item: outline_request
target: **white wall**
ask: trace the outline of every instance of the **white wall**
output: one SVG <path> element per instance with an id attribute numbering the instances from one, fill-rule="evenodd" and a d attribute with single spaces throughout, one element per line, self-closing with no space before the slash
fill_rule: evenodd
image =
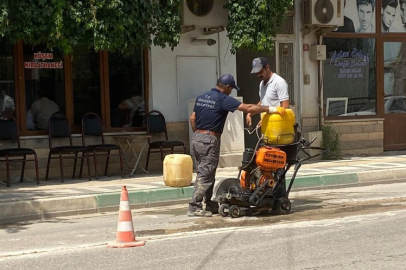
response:
<path id="1" fill-rule="evenodd" d="M 161 111 L 165 116 L 167 122 L 175 122 L 179 121 L 177 73 L 176 66 L 178 56 L 192 56 L 196 57 L 203 56 L 214 57 L 218 58 L 219 70 L 221 74 L 229 73 L 236 77 L 236 57 L 229 52 L 230 48 L 229 41 L 226 35 L 226 31 L 210 35 L 203 35 L 202 29 L 198 29 L 181 35 L 181 39 L 179 44 L 173 51 L 169 48 L 151 47 L 149 54 L 149 69 L 150 91 L 150 110 L 156 109 Z M 216 40 L 216 44 L 212 46 L 194 46 L 190 43 L 194 38 L 205 39 L 212 39 Z M 199 74 L 191 74 L 191 76 L 199 76 Z M 216 81 L 212 81 L 212 85 L 215 86 Z"/>
<path id="2" fill-rule="evenodd" d="M 309 51 L 302 51 L 302 68 L 303 72 L 302 76 L 309 75 L 310 79 L 310 84 L 307 85 L 303 84 L 301 95 L 301 115 L 303 118 L 308 117 L 318 117 L 318 105 L 317 101 L 318 97 L 318 61 L 311 61 L 309 58 Z M 311 34 L 305 35 L 303 40 L 303 44 L 316 45 L 317 43 L 316 35 L 312 32 Z"/>

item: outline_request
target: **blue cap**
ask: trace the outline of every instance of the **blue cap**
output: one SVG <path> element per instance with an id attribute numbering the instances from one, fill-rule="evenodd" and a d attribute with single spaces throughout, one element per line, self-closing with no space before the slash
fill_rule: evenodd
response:
<path id="1" fill-rule="evenodd" d="M 234 88 L 238 91 L 241 89 L 236 85 L 234 77 L 230 74 L 224 74 L 219 78 L 217 82 L 221 84 L 230 86 Z"/>

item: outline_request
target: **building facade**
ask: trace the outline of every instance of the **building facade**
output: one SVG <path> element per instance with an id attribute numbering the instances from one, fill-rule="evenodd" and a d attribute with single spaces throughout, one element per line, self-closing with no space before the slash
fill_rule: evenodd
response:
<path id="1" fill-rule="evenodd" d="M 294 9 L 290 11 L 281 34 L 275 38 L 275 51 L 266 55 L 241 50 L 235 55 L 231 54 L 226 25 L 227 11 L 222 8 L 227 0 L 217 1 L 204 17 L 185 8 L 183 30 L 179 44 L 174 50 L 152 46 L 149 50 L 136 47 L 132 54 L 126 56 L 105 51 L 96 52 L 79 46 L 69 55 L 62 55 L 58 48 L 46 49 L 45 44 L 33 46 L 22 41 L 10 45 L 0 38 L 0 110 L 14 116 L 18 122 L 24 146 L 35 148 L 43 158 L 48 154 L 47 133 L 38 123 L 33 107 L 34 102 L 44 96 L 58 106 L 71 123 L 76 142 L 80 143 L 80 119 L 88 111 L 99 113 L 108 134 L 145 131 L 144 115 L 149 110 L 160 110 L 167 119 L 170 138 L 189 141 L 188 102 L 200 93 L 213 87 L 220 74 L 229 73 L 235 76 L 242 90 L 240 94 L 245 102 L 254 103 L 258 101 L 258 79 L 249 75 L 250 63 L 256 56 L 265 55 L 271 60 L 271 68 L 288 81 L 292 107 L 303 134 L 320 131 L 323 125 L 330 125 L 341 134 L 341 150 L 343 155 L 377 154 L 385 151 L 406 149 L 406 81 L 404 77 L 406 66 L 406 4 L 401 0 L 329 0 L 333 5 L 333 25 L 317 23 L 317 12 L 309 22 L 306 8 L 309 4 L 313 11 L 318 1 L 295 1 Z M 161 168 L 161 163 L 158 158 L 151 166 Z M 335 26 L 343 15 L 342 27 Z"/>

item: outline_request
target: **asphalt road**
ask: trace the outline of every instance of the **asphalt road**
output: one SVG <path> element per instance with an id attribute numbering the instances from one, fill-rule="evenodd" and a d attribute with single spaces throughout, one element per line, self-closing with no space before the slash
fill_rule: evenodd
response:
<path id="1" fill-rule="evenodd" d="M 297 192 L 292 194 L 293 205 L 291 214 L 284 216 L 266 215 L 246 217 L 234 219 L 215 216 L 211 218 L 189 218 L 185 216 L 186 205 L 133 211 L 133 219 L 138 240 L 147 240 L 145 247 L 118 249 L 106 249 L 106 243 L 115 240 L 117 214 L 90 215 L 46 220 L 39 222 L 14 224 L 0 227 L 0 269 L 211 269 L 372 269 L 405 269 L 406 251 L 406 183 L 352 188 Z"/>

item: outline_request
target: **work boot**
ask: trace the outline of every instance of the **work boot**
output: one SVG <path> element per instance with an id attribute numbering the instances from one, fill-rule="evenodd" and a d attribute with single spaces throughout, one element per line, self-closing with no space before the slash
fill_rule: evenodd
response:
<path id="1" fill-rule="evenodd" d="M 193 216 L 200 217 L 211 217 L 212 215 L 213 214 L 209 211 L 207 211 L 200 209 L 196 210 L 188 210 L 187 215 L 190 217 L 195 217 Z"/>
<path id="2" fill-rule="evenodd" d="M 219 212 L 218 213 L 219 208 L 219 204 L 216 202 L 211 201 L 207 201 L 205 204 L 205 209 L 206 211 L 210 211 L 213 214 L 218 214 Z"/>

